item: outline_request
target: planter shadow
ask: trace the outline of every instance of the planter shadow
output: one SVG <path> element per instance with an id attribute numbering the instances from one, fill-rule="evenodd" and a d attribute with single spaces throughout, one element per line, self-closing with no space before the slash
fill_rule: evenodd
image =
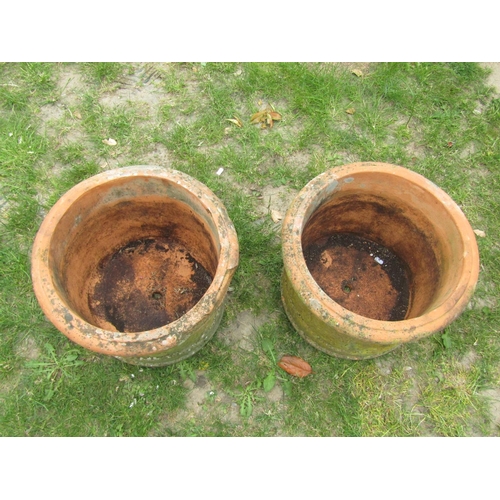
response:
<path id="1" fill-rule="evenodd" d="M 46 216 L 35 239 L 32 255 L 32 275 L 34 291 L 42 309 L 51 322 L 72 341 L 95 352 L 116 357 L 128 363 L 146 366 L 163 366 L 185 359 L 201 349 L 214 334 L 222 318 L 226 293 L 239 260 L 237 235 L 222 203 L 205 185 L 181 172 L 154 166 L 133 166 L 108 171 L 83 181 L 63 195 Z"/>
<path id="2" fill-rule="evenodd" d="M 331 355 L 349 359 L 365 359 L 380 356 L 404 343 L 418 340 L 442 330 L 462 313 L 473 293 L 478 279 L 479 257 L 475 236 L 462 211 L 445 192 L 420 175 L 401 167 L 380 163 L 357 163 L 335 168 L 320 175 L 307 184 L 293 201 L 283 221 L 282 232 L 284 268 L 282 279 L 282 299 L 285 310 L 293 326 L 303 338 L 317 348 Z"/>

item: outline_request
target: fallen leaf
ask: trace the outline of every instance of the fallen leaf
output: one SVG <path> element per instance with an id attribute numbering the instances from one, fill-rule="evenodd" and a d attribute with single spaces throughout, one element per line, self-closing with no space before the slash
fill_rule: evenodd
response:
<path id="1" fill-rule="evenodd" d="M 82 116 L 80 112 L 79 111 L 75 111 L 73 114 L 74 117 L 80 120 L 82 119 Z"/>
<path id="2" fill-rule="evenodd" d="M 448 143 L 447 141 L 447 147 L 451 148 L 453 146 L 453 142 L 449 141 Z"/>
<path id="3" fill-rule="evenodd" d="M 481 237 L 485 237 L 486 235 L 487 234 L 483 231 L 478 229 L 475 229 L 474 232 L 477 236 Z"/>
<path id="4" fill-rule="evenodd" d="M 227 119 L 226 120 L 236 125 L 241 128 L 243 125 L 243 123 L 239 117 L 235 116 L 233 117 L 235 118 Z"/>
<path id="5" fill-rule="evenodd" d="M 265 109 L 264 111 L 260 111 L 256 113 L 254 113 L 251 117 L 251 123 L 254 124 L 258 123 L 264 120 L 265 120 L 266 113 Z"/>
<path id="6" fill-rule="evenodd" d="M 251 116 L 250 121 L 252 124 L 256 124 L 261 123 L 261 128 L 265 128 L 268 126 L 272 129 L 274 121 L 278 121 L 282 119 L 282 115 L 276 111 L 272 105 L 268 105 L 265 109 L 255 113 Z"/>
<path id="7" fill-rule="evenodd" d="M 348 108 L 346 111 L 346 113 L 352 115 L 356 112 L 355 108 Z"/>
<path id="8" fill-rule="evenodd" d="M 283 218 L 281 213 L 275 210 L 271 210 L 271 217 L 273 221 L 274 222 L 276 223 L 282 220 L 282 218 Z"/>
<path id="9" fill-rule="evenodd" d="M 310 365 L 305 361 L 299 357 L 293 356 L 283 356 L 279 362 L 278 366 L 291 375 L 302 378 L 307 376 L 312 373 L 312 369 Z"/>
<path id="10" fill-rule="evenodd" d="M 117 145 L 117 141 L 111 138 L 106 139 L 102 140 L 103 143 L 109 146 L 115 146 Z"/>
<path id="11" fill-rule="evenodd" d="M 358 77 L 362 77 L 363 76 L 363 72 L 361 70 L 357 69 L 354 69 L 353 68 L 352 73 Z"/>

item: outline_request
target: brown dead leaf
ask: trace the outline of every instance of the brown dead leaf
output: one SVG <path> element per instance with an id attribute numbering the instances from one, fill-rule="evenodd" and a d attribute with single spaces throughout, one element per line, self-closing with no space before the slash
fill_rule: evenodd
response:
<path id="1" fill-rule="evenodd" d="M 260 111 L 256 113 L 254 113 L 251 117 L 251 123 L 254 124 L 259 123 L 264 120 L 265 120 L 266 113 L 265 109 L 264 111 Z"/>
<path id="2" fill-rule="evenodd" d="M 477 229 L 475 229 L 474 232 L 477 236 L 482 237 L 486 237 L 486 233 L 484 231 Z"/>
<path id="3" fill-rule="evenodd" d="M 243 123 L 240 118 L 235 115 L 234 117 L 230 119 L 225 119 L 228 121 L 232 123 L 241 128 L 242 126 L 243 128 Z"/>
<path id="4" fill-rule="evenodd" d="M 109 146 L 115 146 L 117 145 L 117 141 L 111 138 L 106 139 L 102 140 L 103 143 Z"/>
<path id="5" fill-rule="evenodd" d="M 362 77 L 363 76 L 363 72 L 359 69 L 354 69 L 353 68 L 352 73 L 358 77 Z"/>
<path id="6" fill-rule="evenodd" d="M 312 373 L 312 369 L 310 365 L 300 357 L 286 355 L 282 357 L 278 364 L 278 366 L 291 375 L 302 378 L 307 376 Z"/>
<path id="7" fill-rule="evenodd" d="M 281 213 L 275 210 L 271 210 L 271 217 L 274 223 L 277 223 L 282 220 L 283 217 Z"/>
<path id="8" fill-rule="evenodd" d="M 82 118 L 82 116 L 80 112 L 79 111 L 75 111 L 73 114 L 73 115 L 76 119 L 81 120 Z"/>
<path id="9" fill-rule="evenodd" d="M 346 111 L 347 114 L 352 115 L 356 112 L 355 108 L 348 108 Z"/>
<path id="10" fill-rule="evenodd" d="M 251 124 L 256 124 L 261 123 L 261 128 L 266 128 L 268 125 L 270 129 L 273 127 L 274 121 L 278 121 L 282 119 L 282 115 L 276 111 L 272 105 L 268 105 L 265 109 L 253 114 L 250 119 Z"/>

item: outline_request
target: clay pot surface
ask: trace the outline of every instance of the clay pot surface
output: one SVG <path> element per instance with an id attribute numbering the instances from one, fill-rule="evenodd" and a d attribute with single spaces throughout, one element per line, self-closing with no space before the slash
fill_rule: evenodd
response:
<path id="1" fill-rule="evenodd" d="M 331 355 L 349 359 L 363 359 L 377 357 L 407 342 L 415 341 L 442 330 L 461 314 L 474 292 L 479 272 L 479 256 L 475 236 L 463 212 L 446 193 L 424 177 L 405 168 L 389 164 L 363 162 L 334 168 L 316 177 L 303 188 L 291 204 L 283 221 L 282 236 L 284 267 L 282 278 L 282 300 L 289 319 L 300 335 L 315 347 Z"/>
<path id="2" fill-rule="evenodd" d="M 113 356 L 129 363 L 147 366 L 162 366 L 182 360 L 197 352 L 214 334 L 222 318 L 227 290 L 238 264 L 239 252 L 236 232 L 221 201 L 203 184 L 182 172 L 155 166 L 132 166 L 108 171 L 81 182 L 61 197 L 46 216 L 35 239 L 32 254 L 32 276 L 34 290 L 41 307 L 52 323 L 72 341 L 95 352 Z"/>

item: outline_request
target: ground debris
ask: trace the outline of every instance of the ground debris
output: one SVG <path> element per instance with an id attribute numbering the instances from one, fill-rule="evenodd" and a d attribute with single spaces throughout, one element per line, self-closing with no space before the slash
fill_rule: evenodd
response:
<path id="1" fill-rule="evenodd" d="M 250 120 L 252 124 L 256 124 L 261 123 L 262 129 L 267 127 L 272 128 L 274 121 L 278 121 L 282 119 L 281 114 L 275 111 L 274 107 L 272 105 L 268 105 L 265 109 L 253 114 Z"/>
<path id="2" fill-rule="evenodd" d="M 305 361 L 301 358 L 296 356 L 284 355 L 278 363 L 278 366 L 291 375 L 296 377 L 303 378 L 311 374 L 312 370 L 311 366 Z"/>

